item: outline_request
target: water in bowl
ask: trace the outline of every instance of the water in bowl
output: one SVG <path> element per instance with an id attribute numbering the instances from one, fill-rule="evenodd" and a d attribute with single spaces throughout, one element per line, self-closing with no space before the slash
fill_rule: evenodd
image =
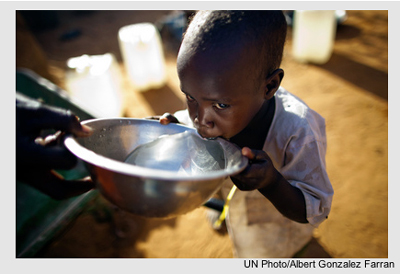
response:
<path id="1" fill-rule="evenodd" d="M 177 172 L 177 174 L 182 174 L 193 175 L 211 172 L 217 170 L 225 169 L 226 163 L 223 147 L 217 141 L 204 139 L 192 132 L 186 131 L 186 132 L 170 135 L 162 136 L 155 140 L 139 146 L 130 153 L 124 162 L 131 164 L 156 170 L 164 170 Z"/>

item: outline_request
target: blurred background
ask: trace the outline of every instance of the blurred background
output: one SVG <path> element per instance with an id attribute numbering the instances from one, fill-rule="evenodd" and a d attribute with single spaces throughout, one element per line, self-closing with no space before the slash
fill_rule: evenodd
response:
<path id="1" fill-rule="evenodd" d="M 388 10 L 349 10 L 334 11 L 321 17 L 305 13 L 285 11 L 289 25 L 282 67 L 286 74 L 281 85 L 302 99 L 325 118 L 328 143 L 327 168 L 335 193 L 330 217 L 315 232 L 314 241 L 298 256 L 312 258 L 388 258 Z M 182 34 L 193 11 L 151 10 L 44 10 L 16 11 L 16 67 L 27 69 L 37 77 L 43 77 L 58 86 L 95 117 L 119 116 L 139 118 L 176 111 L 185 108 L 184 97 L 180 90 L 176 69 L 176 58 Z M 50 236 L 30 257 L 71 257 L 76 258 L 109 257 L 132 258 L 231 258 L 233 254 L 229 236 L 223 231 L 213 231 L 206 219 L 206 209 L 202 207 L 188 214 L 169 220 L 143 219 L 121 211 L 97 195 L 83 205 L 78 215 L 64 222 L 63 229 Z M 146 71 L 146 76 L 137 76 L 135 68 L 139 59 L 145 60 L 140 64 L 141 71 Z M 132 24 L 151 23 L 134 28 Z M 146 78 L 145 83 L 137 80 Z"/>

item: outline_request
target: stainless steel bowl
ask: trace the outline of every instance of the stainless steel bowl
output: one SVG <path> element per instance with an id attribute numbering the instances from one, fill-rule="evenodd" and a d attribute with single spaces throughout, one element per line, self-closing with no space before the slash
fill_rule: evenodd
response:
<path id="1" fill-rule="evenodd" d="M 212 141 L 208 141 L 198 137 L 193 137 L 198 133 L 192 128 L 177 124 L 163 125 L 154 120 L 126 118 L 112 118 L 108 119 L 96 119 L 83 121 L 82 123 L 91 127 L 94 132 L 90 137 L 80 138 L 69 136 L 65 139 L 65 145 L 70 151 L 85 162 L 93 180 L 104 197 L 116 205 L 134 214 L 146 217 L 156 217 L 165 218 L 174 217 L 189 212 L 205 203 L 220 187 L 226 178 L 243 170 L 247 164 L 247 158 L 243 157 L 239 148 L 235 145 L 220 138 Z M 201 146 L 205 146 L 203 142 L 213 142 L 212 145 L 205 145 L 213 150 L 211 154 L 223 159 L 223 163 L 218 163 L 219 168 L 210 167 L 210 161 L 201 161 L 195 160 L 195 165 L 200 166 L 195 172 L 179 172 L 173 169 L 130 164 L 125 162 L 137 146 L 154 141 L 163 135 L 170 135 L 185 132 L 189 133 L 175 135 L 186 139 L 190 137 Z M 180 152 L 171 153 L 171 161 L 179 161 L 180 155 L 183 159 L 194 152 Z"/>

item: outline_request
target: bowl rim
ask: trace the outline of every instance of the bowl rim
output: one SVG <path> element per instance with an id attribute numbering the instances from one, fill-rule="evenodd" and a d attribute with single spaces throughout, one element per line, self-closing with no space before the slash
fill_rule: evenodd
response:
<path id="1" fill-rule="evenodd" d="M 182 180 L 191 181 L 217 179 L 218 178 L 227 177 L 238 173 L 245 169 L 248 163 L 248 158 L 242 155 L 241 156 L 240 164 L 229 170 L 224 169 L 200 174 L 178 174 L 173 171 L 162 170 L 143 167 L 134 165 L 109 158 L 99 154 L 80 145 L 76 139 L 72 134 L 67 134 L 64 140 L 64 144 L 70 152 L 83 161 L 97 167 L 118 173 L 130 176 L 142 177 L 147 179 L 164 180 Z M 152 123 L 159 123 L 159 121 L 150 119 L 140 118 L 135 118 L 119 117 L 117 118 L 101 118 L 89 119 L 81 122 L 81 124 L 88 124 L 100 121 L 109 120 L 144 121 Z M 183 124 L 162 125 L 164 126 L 177 126 L 185 128 L 188 130 L 192 130 L 197 133 L 197 131 L 192 127 L 187 126 Z M 215 139 L 219 142 L 226 142 L 236 147 L 240 152 L 240 147 L 219 137 Z"/>

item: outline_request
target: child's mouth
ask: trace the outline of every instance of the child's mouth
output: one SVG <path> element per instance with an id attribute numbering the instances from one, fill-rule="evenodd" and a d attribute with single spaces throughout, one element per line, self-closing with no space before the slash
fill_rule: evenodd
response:
<path id="1" fill-rule="evenodd" d="M 205 139 L 212 140 L 219 138 L 221 138 L 225 140 L 229 140 L 221 135 L 217 134 L 213 134 L 207 130 L 207 129 L 203 127 L 204 128 L 196 128 L 197 131 L 200 136 Z"/>
<path id="2" fill-rule="evenodd" d="M 222 136 L 209 136 L 202 134 L 199 132 L 197 133 L 203 138 L 209 140 L 214 140 L 218 138 L 220 138 L 228 141 L 230 140 Z"/>
<path id="3" fill-rule="evenodd" d="M 216 139 L 217 138 L 219 137 L 217 136 L 211 136 L 204 134 L 199 131 L 197 131 L 200 136 L 205 139 L 212 140 Z"/>

